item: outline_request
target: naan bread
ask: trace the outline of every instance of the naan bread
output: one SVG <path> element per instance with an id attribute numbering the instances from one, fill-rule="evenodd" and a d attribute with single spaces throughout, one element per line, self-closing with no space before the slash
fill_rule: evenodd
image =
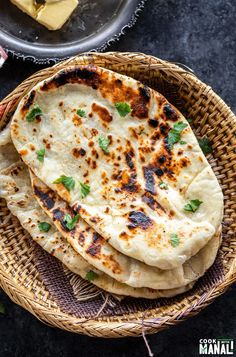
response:
<path id="1" fill-rule="evenodd" d="M 68 214 L 74 218 L 75 213 L 66 202 L 61 199 L 54 191 L 49 188 L 32 173 L 32 182 L 34 195 L 42 208 L 49 216 L 59 231 L 80 255 L 96 268 L 102 271 L 118 281 L 134 287 L 147 287 L 155 289 L 171 289 L 186 285 L 197 279 L 204 274 L 207 269 L 213 264 L 219 245 L 220 235 L 214 236 L 209 242 L 196 256 L 191 258 L 180 267 L 172 270 L 163 270 L 150 266 L 144 264 L 139 261 L 124 255 L 120 253 L 116 250 L 101 236 L 82 219 L 78 219 L 74 229 L 70 231 L 66 226 L 65 221 L 65 215 Z"/>
<path id="2" fill-rule="evenodd" d="M 23 228 L 30 233 L 32 239 L 36 242 L 46 251 L 58 259 L 71 271 L 85 279 L 88 272 L 92 271 L 96 273 L 96 276 L 92 283 L 98 287 L 113 294 L 136 297 L 141 297 L 150 299 L 154 299 L 162 297 L 170 297 L 184 292 L 192 288 L 194 282 L 176 289 L 164 290 L 156 290 L 145 288 L 136 289 L 124 284 L 120 283 L 99 271 L 89 264 L 78 254 L 74 250 L 66 240 L 60 234 L 56 229 L 53 223 L 42 210 L 32 195 L 28 170 L 22 162 L 18 162 L 1 171 L 0 178 L 0 197 L 5 198 L 9 209 L 19 220 Z M 48 232 L 41 232 L 38 227 L 39 222 L 47 222 L 52 225 Z"/>
<path id="3" fill-rule="evenodd" d="M 126 255 L 162 269 L 177 268 L 203 248 L 218 230 L 222 219 L 223 205 L 223 196 L 217 180 L 185 118 L 161 95 L 131 78 L 95 66 L 69 67 L 53 77 L 36 85 L 20 103 L 12 120 L 11 131 L 14 144 L 24 161 L 39 178 L 79 212 L 80 216 L 115 248 Z M 171 147 L 168 143 L 168 134 L 176 123 L 183 123 L 187 125 L 181 132 L 181 140 Z M 53 183 L 62 175 L 74 178 L 76 184 L 70 192 L 61 184 Z M 195 213 L 185 212 L 184 207 L 189 201 L 197 199 L 203 202 Z M 35 106 L 43 112 L 30 122 L 26 118 Z M 86 197 L 82 198 L 80 183 L 90 185 L 90 192 Z M 36 151 L 44 148 L 46 152 L 43 164 L 37 160 Z M 109 140 L 109 147 L 103 150 L 98 143 L 102 137 Z M 179 244 L 171 244 L 172 235 L 178 236 Z M 166 190 L 159 186 L 161 182 L 169 186 Z M 127 114 L 127 108 L 131 107 L 131 112 Z"/>
<path id="4" fill-rule="evenodd" d="M 19 161 L 19 156 L 15 148 L 12 143 L 9 126 L 4 129 L 5 130 L 0 131 L 0 171 L 8 167 L 12 164 L 18 161 Z"/>

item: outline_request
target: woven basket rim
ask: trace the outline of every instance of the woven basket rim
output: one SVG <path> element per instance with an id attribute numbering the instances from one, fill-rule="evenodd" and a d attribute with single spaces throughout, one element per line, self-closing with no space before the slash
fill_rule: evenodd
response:
<path id="1" fill-rule="evenodd" d="M 200 304 L 183 313 L 183 311 L 177 312 L 169 318 L 162 317 L 162 321 L 156 326 L 152 324 L 148 325 L 149 317 L 145 318 L 145 327 L 140 323 L 141 319 L 138 320 L 132 319 L 134 313 L 114 317 L 112 322 L 106 318 L 88 319 L 75 317 L 62 312 L 59 313 L 47 308 L 38 302 L 35 301 L 33 295 L 25 288 L 19 285 L 10 274 L 4 271 L 4 267 L 0 262 L 0 285 L 15 303 L 20 305 L 32 313 L 40 320 L 47 324 L 59 327 L 63 329 L 79 333 L 84 333 L 93 336 L 96 329 L 96 336 L 107 337 L 123 337 L 131 335 L 140 335 L 144 327 L 146 333 L 154 333 L 184 320 L 188 317 L 196 314 L 202 309 L 209 304 L 218 296 L 224 293 L 232 283 L 236 281 L 236 255 L 232 260 L 230 268 L 223 280 L 209 291 L 205 295 Z M 109 52 L 105 53 L 85 53 L 63 62 L 59 63 L 52 67 L 44 69 L 32 75 L 15 88 L 11 93 L 0 102 L 0 125 L 3 127 L 7 120 L 8 115 L 16 105 L 19 99 L 45 74 L 49 77 L 56 69 L 59 70 L 65 66 L 70 64 L 72 60 L 77 60 L 80 64 L 87 59 L 91 62 L 102 59 L 108 60 L 113 59 L 128 64 L 132 62 L 135 57 L 141 65 L 147 65 L 151 68 L 157 67 L 158 70 L 167 70 L 176 74 L 176 73 L 189 83 L 198 86 L 203 94 L 212 97 L 217 105 L 221 106 L 236 128 L 236 118 L 227 104 L 207 85 L 202 82 L 193 74 L 173 63 L 162 60 L 155 57 L 139 53 L 121 52 Z M 156 309 L 150 310 L 148 314 L 151 317 L 158 317 Z M 4 105 L 4 113 L 1 113 L 1 105 Z M 132 328 L 133 333 L 129 334 Z"/>

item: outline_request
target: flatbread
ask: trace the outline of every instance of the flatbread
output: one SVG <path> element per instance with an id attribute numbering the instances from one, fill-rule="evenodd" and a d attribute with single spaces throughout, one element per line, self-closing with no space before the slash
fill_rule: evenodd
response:
<path id="1" fill-rule="evenodd" d="M 64 69 L 51 78 L 36 85 L 20 103 L 12 120 L 11 131 L 13 142 L 24 161 L 39 178 L 79 212 L 80 216 L 115 248 L 126 255 L 162 269 L 177 268 L 203 248 L 217 231 L 221 223 L 223 210 L 223 197 L 221 189 L 211 168 L 202 152 L 194 135 L 186 119 L 161 95 L 131 78 L 94 66 L 81 66 Z M 171 147 L 168 137 L 176 123 L 183 123 L 187 126 L 181 132 L 181 139 Z M 76 184 L 72 190 L 68 191 L 63 184 L 54 183 L 62 175 L 72 177 Z M 197 199 L 203 202 L 195 213 L 186 212 L 183 207 L 192 199 Z M 29 122 L 26 118 L 35 106 L 40 108 L 43 114 Z M 99 138 L 109 139 L 108 154 L 99 146 Z M 43 163 L 37 160 L 36 151 L 43 148 L 47 151 Z M 82 198 L 80 183 L 90 185 L 90 193 Z M 179 244 L 172 244 L 171 238 L 174 234 L 178 236 Z M 124 116 L 124 105 L 132 111 Z M 167 185 L 167 190 L 159 186 L 162 182 Z"/>
<path id="2" fill-rule="evenodd" d="M 98 269 L 104 272 L 118 281 L 134 287 L 147 287 L 155 289 L 171 289 L 186 285 L 197 279 L 204 274 L 207 269 L 213 264 L 219 245 L 219 235 L 214 236 L 209 242 L 196 256 L 191 258 L 181 266 L 175 269 L 167 270 L 162 270 L 145 264 L 118 252 L 101 236 L 82 219 L 78 219 L 74 229 L 70 231 L 66 226 L 65 221 L 65 215 L 68 214 L 74 218 L 75 213 L 66 202 L 61 199 L 54 191 L 49 188 L 32 173 L 32 182 L 34 195 L 41 207 L 53 221 L 58 230 L 81 256 Z"/>
<path id="3" fill-rule="evenodd" d="M 99 271 L 89 264 L 78 254 L 74 250 L 66 240 L 59 233 L 50 219 L 43 211 L 33 197 L 30 182 L 29 174 L 27 168 L 22 162 L 18 162 L 1 171 L 0 178 L 0 197 L 5 198 L 9 209 L 19 220 L 23 228 L 28 231 L 34 241 L 38 243 L 42 248 L 62 262 L 69 270 L 85 279 L 88 272 L 95 272 L 96 276 L 92 283 L 98 287 L 113 294 L 135 297 L 140 297 L 150 299 L 154 299 L 162 297 L 170 297 L 184 292 L 192 288 L 194 282 L 176 289 L 164 290 L 156 290 L 145 288 L 136 289 L 124 284 L 120 283 Z M 46 222 L 52 225 L 48 232 L 41 232 L 38 227 L 39 222 Z"/>
<path id="4" fill-rule="evenodd" d="M 13 163 L 19 161 L 19 155 L 16 150 L 12 143 L 9 125 L 6 128 L 0 132 L 0 171 L 8 167 Z"/>

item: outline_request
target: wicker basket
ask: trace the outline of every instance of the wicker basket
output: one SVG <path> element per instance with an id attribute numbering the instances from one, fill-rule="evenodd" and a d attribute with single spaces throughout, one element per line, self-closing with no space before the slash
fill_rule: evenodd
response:
<path id="1" fill-rule="evenodd" d="M 90 53 L 81 55 L 36 73 L 20 85 L 0 103 L 1 129 L 7 123 L 21 97 L 38 82 L 44 79 L 70 64 L 84 64 L 93 63 L 133 77 L 160 91 L 181 110 L 186 112 L 188 117 L 193 119 L 192 126 L 198 136 L 203 136 L 207 134 L 213 145 L 213 153 L 209 159 L 223 189 L 225 198 L 225 213 L 223 225 L 223 242 L 220 250 L 223 266 L 223 278 L 216 284 L 207 288 L 200 294 L 193 290 L 177 299 L 170 300 L 168 304 L 164 304 L 154 308 L 143 311 L 124 314 L 114 314 L 110 316 L 95 318 L 79 318 L 63 312 L 48 292 L 33 262 L 32 255 L 32 248 L 26 234 L 19 224 L 17 219 L 11 215 L 6 207 L 5 202 L 1 200 L 0 223 L 0 285 L 14 302 L 25 308 L 45 323 L 70 331 L 101 337 L 139 336 L 145 329 L 145 333 L 153 333 L 182 321 L 188 317 L 193 316 L 209 304 L 218 296 L 222 294 L 236 279 L 236 251 L 235 222 L 236 212 L 235 191 L 236 181 L 235 177 L 236 167 L 235 138 L 236 118 L 226 104 L 213 92 L 211 88 L 200 81 L 191 73 L 175 65 L 156 58 L 138 53 Z"/>

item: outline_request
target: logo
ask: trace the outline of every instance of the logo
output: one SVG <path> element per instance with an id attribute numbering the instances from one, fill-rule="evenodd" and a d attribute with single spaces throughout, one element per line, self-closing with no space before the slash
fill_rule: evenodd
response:
<path id="1" fill-rule="evenodd" d="M 199 354 L 202 355 L 212 355 L 216 356 L 227 355 L 233 355 L 234 353 L 234 341 L 233 339 L 225 338 L 219 338 L 217 339 L 200 339 L 199 342 Z"/>

